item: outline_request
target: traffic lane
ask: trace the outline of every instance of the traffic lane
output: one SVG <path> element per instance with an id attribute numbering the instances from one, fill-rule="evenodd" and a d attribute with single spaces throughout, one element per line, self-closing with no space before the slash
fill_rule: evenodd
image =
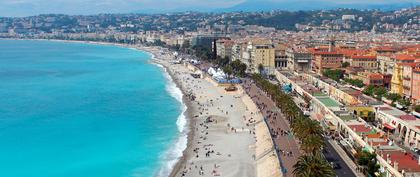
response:
<path id="1" fill-rule="evenodd" d="M 324 148 L 323 153 L 328 162 L 333 162 L 335 165 L 334 171 L 335 171 L 337 176 L 342 177 L 356 177 L 356 176 L 350 168 L 344 161 L 341 157 L 335 150 L 330 143 L 330 142 L 325 139 L 324 140 L 325 144 Z"/>

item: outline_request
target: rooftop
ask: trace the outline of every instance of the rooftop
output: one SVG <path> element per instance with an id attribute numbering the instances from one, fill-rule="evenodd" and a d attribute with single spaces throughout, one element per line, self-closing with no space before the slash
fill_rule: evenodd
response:
<path id="1" fill-rule="evenodd" d="M 332 99 L 328 97 L 317 97 L 318 100 L 322 102 L 325 106 L 330 107 L 339 107 L 340 105 L 339 103 Z"/>
<path id="2" fill-rule="evenodd" d="M 375 133 L 377 132 L 373 132 L 373 129 L 363 124 L 354 124 L 352 125 L 348 125 L 349 127 L 357 133 Z"/>
<path id="3" fill-rule="evenodd" d="M 383 157 L 385 159 L 387 159 L 388 156 L 391 163 L 391 165 L 394 166 L 394 163 L 397 162 L 398 164 L 398 171 L 402 171 L 403 170 L 406 172 L 420 172 L 420 166 L 416 157 L 409 153 L 405 153 L 400 151 L 382 151 Z"/>

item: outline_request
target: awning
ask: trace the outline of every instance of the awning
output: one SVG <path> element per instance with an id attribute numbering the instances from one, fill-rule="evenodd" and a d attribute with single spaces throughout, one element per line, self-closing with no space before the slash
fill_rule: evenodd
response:
<path id="1" fill-rule="evenodd" d="M 383 126 L 388 129 L 391 130 L 396 129 L 387 123 L 383 123 L 385 124 Z"/>

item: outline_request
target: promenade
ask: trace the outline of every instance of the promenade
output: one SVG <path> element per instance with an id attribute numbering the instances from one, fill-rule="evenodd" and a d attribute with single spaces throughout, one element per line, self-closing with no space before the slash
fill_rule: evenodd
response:
<path id="1" fill-rule="evenodd" d="M 244 79 L 243 86 L 246 92 L 252 99 L 256 105 L 257 105 L 265 119 L 270 130 L 276 149 L 278 150 L 279 158 L 284 176 L 293 176 L 293 166 L 301 154 L 298 141 L 292 134 L 290 129 L 290 125 L 286 118 L 280 111 L 272 100 L 268 96 L 266 93 L 256 86 L 252 80 L 248 79 Z"/>

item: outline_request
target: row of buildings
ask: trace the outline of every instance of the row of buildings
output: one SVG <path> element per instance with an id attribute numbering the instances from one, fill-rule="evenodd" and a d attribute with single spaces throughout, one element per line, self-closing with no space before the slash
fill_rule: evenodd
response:
<path id="1" fill-rule="evenodd" d="M 239 60 L 248 65 L 250 72 L 259 72 L 262 68 L 264 73 L 273 74 L 275 70 L 288 70 L 298 72 L 314 72 L 322 75 L 325 70 L 343 70 L 347 78 L 361 80 L 366 85 L 382 86 L 389 89 L 393 93 L 398 94 L 405 98 L 409 99 L 414 103 L 420 103 L 420 45 L 417 44 L 401 46 L 397 45 L 381 46 L 366 48 L 358 48 L 354 45 L 344 44 L 335 44 L 335 40 L 330 40 L 328 45 L 311 46 L 303 47 L 261 38 L 253 38 L 249 39 L 225 39 L 215 40 L 215 47 L 213 47 L 218 57 L 224 58 L 226 57 L 232 60 Z"/>

